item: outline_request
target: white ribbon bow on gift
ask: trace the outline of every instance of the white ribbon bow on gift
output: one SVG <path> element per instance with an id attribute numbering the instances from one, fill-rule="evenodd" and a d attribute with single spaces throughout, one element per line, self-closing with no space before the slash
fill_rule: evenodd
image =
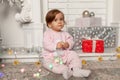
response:
<path id="1" fill-rule="evenodd" d="M 92 52 L 95 52 L 96 48 L 96 40 L 98 40 L 99 39 L 100 40 L 98 37 L 92 38 L 93 41 L 92 46 Z"/>
<path id="2" fill-rule="evenodd" d="M 84 37 L 84 39 L 91 40 L 93 40 L 92 45 L 92 52 L 95 52 L 96 46 L 96 40 L 98 40 L 99 39 L 100 40 L 98 37 L 92 38 L 88 37 Z"/>

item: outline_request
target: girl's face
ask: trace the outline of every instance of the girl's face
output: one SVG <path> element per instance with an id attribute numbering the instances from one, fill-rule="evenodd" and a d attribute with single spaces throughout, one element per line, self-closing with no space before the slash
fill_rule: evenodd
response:
<path id="1" fill-rule="evenodd" d="M 64 26 L 65 22 L 64 21 L 63 14 L 62 13 L 58 13 L 55 17 L 55 19 L 50 23 L 48 25 L 51 29 L 58 32 L 61 31 L 61 30 Z"/>

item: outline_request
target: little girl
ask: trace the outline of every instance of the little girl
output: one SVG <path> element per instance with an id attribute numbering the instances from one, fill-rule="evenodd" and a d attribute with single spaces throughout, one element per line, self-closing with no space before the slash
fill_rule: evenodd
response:
<path id="1" fill-rule="evenodd" d="M 46 18 L 46 22 L 49 29 L 44 32 L 44 36 L 43 45 L 44 49 L 43 54 L 43 66 L 49 70 L 53 72 L 58 74 L 62 74 L 65 80 L 66 79 L 67 79 L 71 77 L 71 76 L 78 77 L 88 77 L 91 72 L 90 70 L 85 70 L 80 68 L 82 68 L 81 59 L 80 61 L 79 57 L 76 52 L 72 51 L 71 50 L 73 46 L 74 43 L 73 40 L 72 36 L 69 33 L 62 31 L 62 29 L 64 26 L 65 22 L 64 18 L 64 14 L 60 11 L 56 9 L 52 9 L 54 10 L 51 10 L 47 13 Z"/>

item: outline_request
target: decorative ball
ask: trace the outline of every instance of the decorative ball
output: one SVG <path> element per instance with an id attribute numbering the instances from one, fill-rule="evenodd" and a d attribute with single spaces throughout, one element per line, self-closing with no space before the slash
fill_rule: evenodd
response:
<path id="1" fill-rule="evenodd" d="M 120 53 L 119 53 L 115 56 L 118 56 L 116 57 L 120 59 Z"/>
<path id="2" fill-rule="evenodd" d="M 98 61 L 102 61 L 103 59 L 100 55 L 98 58 Z"/>
<path id="3" fill-rule="evenodd" d="M 41 67 L 41 63 L 42 62 L 39 61 L 35 62 L 35 65 L 39 67 L 40 65 Z"/>
<path id="4" fill-rule="evenodd" d="M 87 64 L 86 60 L 83 59 L 82 62 L 83 65 Z"/>
<path id="5" fill-rule="evenodd" d="M 86 11 L 83 11 L 82 16 L 85 17 L 90 17 L 90 14 L 88 10 L 84 10 Z"/>
<path id="6" fill-rule="evenodd" d="M 117 47 L 116 50 L 117 53 L 120 53 L 120 47 Z"/>
<path id="7" fill-rule="evenodd" d="M 95 13 L 94 12 L 90 12 L 90 17 L 94 17 L 95 15 Z"/>
<path id="8" fill-rule="evenodd" d="M 19 60 L 15 59 L 13 63 L 13 65 L 17 65 L 20 64 Z"/>
<path id="9" fill-rule="evenodd" d="M 14 52 L 13 51 L 11 48 L 9 48 L 7 53 L 10 55 Z"/>

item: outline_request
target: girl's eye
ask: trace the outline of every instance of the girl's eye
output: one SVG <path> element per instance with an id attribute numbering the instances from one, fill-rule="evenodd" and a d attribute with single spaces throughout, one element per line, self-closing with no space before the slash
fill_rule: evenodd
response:
<path id="1" fill-rule="evenodd" d="M 63 21 L 63 18 L 59 18 L 61 19 L 54 19 L 55 22 L 59 20 L 59 21 Z"/>
<path id="2" fill-rule="evenodd" d="M 54 19 L 55 23 L 57 20 L 58 19 Z"/>
<path id="3" fill-rule="evenodd" d="M 63 19 L 64 18 L 60 18 L 61 22 Z"/>

